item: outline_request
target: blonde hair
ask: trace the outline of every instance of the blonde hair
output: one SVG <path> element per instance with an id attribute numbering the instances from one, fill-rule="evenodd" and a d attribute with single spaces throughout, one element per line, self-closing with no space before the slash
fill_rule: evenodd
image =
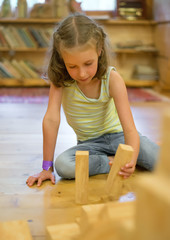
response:
<path id="1" fill-rule="evenodd" d="M 93 39 L 96 45 L 96 50 L 97 52 L 101 51 L 98 61 L 98 68 L 95 77 L 101 79 L 105 74 L 107 70 L 109 64 L 109 60 L 108 41 L 107 36 L 102 27 L 98 25 L 95 21 L 83 14 L 77 13 L 69 16 L 59 23 L 56 30 L 53 34 L 52 50 L 48 67 L 48 77 L 53 84 L 58 87 L 68 86 L 75 81 L 70 77 L 65 66 L 64 62 L 60 53 L 60 47 L 64 48 L 69 49 L 73 48 L 77 46 L 82 46 L 86 44 Z"/>

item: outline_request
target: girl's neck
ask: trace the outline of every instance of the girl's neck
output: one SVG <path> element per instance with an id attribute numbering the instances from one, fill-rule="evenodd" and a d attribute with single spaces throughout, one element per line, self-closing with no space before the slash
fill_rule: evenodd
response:
<path id="1" fill-rule="evenodd" d="M 79 88 L 83 93 L 86 97 L 94 99 L 98 99 L 100 97 L 101 89 L 101 80 L 100 80 L 96 78 L 94 79 L 88 84 L 81 84 L 77 82 L 77 84 Z"/>

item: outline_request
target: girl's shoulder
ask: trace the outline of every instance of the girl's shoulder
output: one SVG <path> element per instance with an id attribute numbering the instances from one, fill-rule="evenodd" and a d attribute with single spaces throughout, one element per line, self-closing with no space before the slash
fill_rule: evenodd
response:
<path id="1" fill-rule="evenodd" d="M 116 68 L 112 66 L 109 66 L 106 73 L 103 78 L 103 80 L 105 80 L 109 81 L 111 72 L 116 71 Z"/>

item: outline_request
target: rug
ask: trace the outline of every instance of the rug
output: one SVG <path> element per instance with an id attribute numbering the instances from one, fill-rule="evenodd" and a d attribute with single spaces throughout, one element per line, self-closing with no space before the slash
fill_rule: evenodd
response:
<path id="1" fill-rule="evenodd" d="M 0 88 L 0 103 L 48 103 L 49 87 L 43 87 L 39 88 L 33 87 L 35 88 Z M 139 88 L 127 88 L 128 96 L 130 102 L 139 102 L 158 101 L 163 101 L 164 97 L 156 93 L 152 90 L 151 89 Z"/>

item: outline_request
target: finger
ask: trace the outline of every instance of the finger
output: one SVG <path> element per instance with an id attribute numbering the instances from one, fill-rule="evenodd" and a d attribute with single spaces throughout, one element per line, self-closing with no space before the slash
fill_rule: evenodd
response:
<path id="1" fill-rule="evenodd" d="M 42 182 L 42 178 L 38 178 L 38 182 L 37 185 L 38 187 L 41 186 Z"/>
<path id="2" fill-rule="evenodd" d="M 132 173 L 120 172 L 119 171 L 119 175 L 123 177 L 124 178 L 128 178 L 131 174 Z"/>
<path id="3" fill-rule="evenodd" d="M 125 168 L 123 169 L 121 169 L 120 172 L 126 173 L 130 173 L 130 174 L 134 172 L 134 168 L 126 168 L 128 169 Z"/>
<path id="4" fill-rule="evenodd" d="M 51 177 L 51 181 L 54 185 L 55 183 L 55 177 L 52 173 Z"/>
<path id="5" fill-rule="evenodd" d="M 124 167 L 125 168 L 132 168 L 134 166 L 134 162 L 129 162 L 131 163 L 127 163 Z"/>
<path id="6" fill-rule="evenodd" d="M 111 161 L 109 161 L 109 166 L 111 167 L 113 162 Z"/>
<path id="7" fill-rule="evenodd" d="M 36 179 L 37 178 L 31 177 L 29 177 L 27 181 L 27 185 L 30 186 L 31 186 L 35 183 Z"/>

